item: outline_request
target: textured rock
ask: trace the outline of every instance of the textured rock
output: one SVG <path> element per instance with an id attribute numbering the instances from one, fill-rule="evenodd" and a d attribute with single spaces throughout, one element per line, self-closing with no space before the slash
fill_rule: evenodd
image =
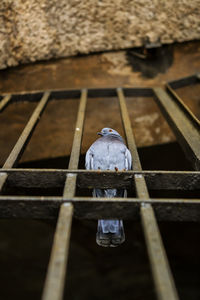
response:
<path id="1" fill-rule="evenodd" d="M 1 0 L 0 7 L 0 69 L 24 63 L 33 62 L 37 60 L 46 60 L 52 58 L 62 57 L 74 55 L 78 53 L 85 53 L 106 50 L 126 48 L 144 45 L 150 43 L 171 43 L 175 41 L 181 42 L 200 38 L 200 0 L 194 0 L 189 1 L 183 0 L 172 1 L 142 0 L 75 0 L 71 1 L 67 0 L 54 0 L 50 1 L 46 0 Z"/>

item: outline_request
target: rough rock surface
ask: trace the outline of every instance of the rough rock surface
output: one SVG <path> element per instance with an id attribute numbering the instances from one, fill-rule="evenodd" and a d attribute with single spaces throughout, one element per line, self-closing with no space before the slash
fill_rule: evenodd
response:
<path id="1" fill-rule="evenodd" d="M 0 7 L 0 69 L 24 63 L 33 62 L 37 60 L 46 60 L 52 58 L 62 57 L 74 55 L 78 53 L 86 53 L 105 50 L 117 49 L 133 47 L 144 45 L 150 43 L 171 43 L 175 41 L 181 42 L 200 38 L 200 0 L 193 0 L 189 1 L 183 0 L 172 1 L 144 0 L 75 0 L 71 1 L 67 0 L 54 0 L 50 1 L 46 0 L 1 0 Z"/>

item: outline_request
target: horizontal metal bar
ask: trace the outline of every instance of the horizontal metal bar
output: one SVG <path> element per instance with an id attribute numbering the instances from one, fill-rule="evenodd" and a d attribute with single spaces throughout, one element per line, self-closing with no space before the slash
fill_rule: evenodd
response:
<path id="1" fill-rule="evenodd" d="M 175 101 L 171 98 L 169 96 L 162 88 L 154 88 L 155 97 L 158 104 L 166 118 L 168 122 L 176 136 L 183 149 L 185 153 L 187 158 L 192 162 L 194 169 L 199 170 L 200 168 L 200 132 L 190 121 L 185 113 Z"/>
<path id="2" fill-rule="evenodd" d="M 63 299 L 67 261 L 71 227 L 73 207 L 72 204 L 68 205 L 62 203 L 60 210 L 59 216 L 52 249 L 51 256 L 47 273 L 46 278 L 43 296 L 42 300 L 59 300 Z M 85 111 L 87 99 L 87 90 L 82 90 L 78 113 L 77 118 L 74 137 L 70 159 L 69 164 L 69 168 L 77 169 L 79 160 L 80 150 L 83 130 Z M 77 174 L 67 174 L 64 187 L 63 194 L 63 198 L 73 198 L 75 193 L 76 186 L 76 182 Z"/>
<path id="3" fill-rule="evenodd" d="M 46 92 L 37 106 L 28 122 L 18 140 L 10 154 L 7 159 L 2 168 L 3 169 L 11 168 L 16 165 L 22 154 L 32 134 L 47 103 L 50 93 Z M 3 173 L 1 173 L 0 180 L 0 191 L 1 191 L 5 182 L 7 178 L 7 174 Z"/>
<path id="4" fill-rule="evenodd" d="M 140 213 L 141 203 L 151 204 L 155 212 L 156 217 L 158 221 L 176 221 L 180 222 L 185 221 L 189 221 L 200 222 L 200 199 L 197 200 L 193 199 L 145 199 L 129 198 L 128 199 L 122 198 L 104 198 L 82 197 L 76 197 L 72 200 L 68 199 L 63 200 L 63 197 L 39 197 L 9 196 L 0 196 L 0 218 L 22 218 L 45 219 L 56 219 L 58 215 L 59 209 L 62 203 L 72 203 L 74 207 L 74 217 L 81 219 L 122 218 L 126 220 L 140 221 Z"/>
<path id="5" fill-rule="evenodd" d="M 89 188 L 87 189 L 96 188 L 134 188 L 133 182 L 138 176 L 143 175 L 150 190 L 181 190 L 183 191 L 200 190 L 200 172 L 196 171 L 192 172 L 176 171 L 130 171 L 122 172 L 102 171 L 100 172 L 91 170 L 64 170 L 20 169 L 6 169 L 1 171 L 2 174 L 8 174 L 7 185 L 8 188 L 23 188 L 27 189 L 36 188 L 44 189 L 51 188 L 60 188 L 64 186 L 65 179 L 67 174 L 77 174 L 77 186 L 80 188 Z"/>
<path id="6" fill-rule="evenodd" d="M 41 98 L 45 92 L 49 92 L 50 94 L 50 91 L 26 91 L 28 92 L 14 93 L 12 95 L 12 103 L 15 102 L 26 102 L 24 101 L 32 102 L 36 102 L 40 101 Z"/>
<path id="7" fill-rule="evenodd" d="M 1 173 L 21 173 L 26 172 L 27 174 L 30 173 L 39 173 L 37 174 L 43 173 L 47 174 L 48 173 L 52 173 L 59 174 L 57 173 L 66 174 L 70 173 L 77 174 L 90 174 L 92 177 L 92 174 L 98 174 L 101 176 L 108 175 L 120 175 L 118 174 L 134 175 L 139 174 L 146 175 L 150 174 L 154 175 L 176 175 L 174 174 L 181 175 L 199 175 L 200 171 L 176 171 L 156 170 L 143 170 L 137 171 L 133 170 L 125 171 L 119 171 L 103 170 L 103 171 L 79 169 L 42 169 L 34 168 L 36 169 L 20 168 L 14 168 L 10 169 L 1 169 Z"/>
<path id="8" fill-rule="evenodd" d="M 4 96 L 2 100 L 0 102 L 0 112 L 3 111 L 10 101 L 12 97 L 12 95 L 10 94 L 5 96 Z"/>
<path id="9" fill-rule="evenodd" d="M 54 237 L 53 246 L 49 263 L 48 270 L 43 293 L 42 300 L 60 300 L 62 299 L 65 280 L 65 276 L 67 267 L 68 254 L 69 250 L 69 245 L 71 229 L 72 218 L 73 212 L 73 208 L 72 204 L 66 203 L 61 205 L 60 211 L 57 224 L 56 231 Z"/>
<path id="10" fill-rule="evenodd" d="M 180 88 L 183 87 L 194 84 L 198 82 L 197 75 L 195 74 L 190 76 L 189 76 L 176 80 L 168 82 L 169 85 L 174 89 Z"/>
<path id="11" fill-rule="evenodd" d="M 41 97 L 44 92 L 48 92 L 51 93 L 50 100 L 55 99 L 53 100 L 66 99 L 79 99 L 81 95 L 81 90 L 79 89 L 70 89 L 66 90 L 66 89 L 61 90 L 39 91 L 25 91 L 18 93 L 13 92 L 12 97 L 12 102 L 29 101 L 39 101 Z M 116 97 L 116 88 L 114 87 L 112 88 L 104 88 L 90 89 L 92 88 L 87 89 L 88 91 L 88 97 L 90 98 L 107 97 Z M 126 97 L 152 97 L 153 93 L 151 88 L 123 88 Z M 5 93 L 0 96 L 4 97 L 7 96 L 7 94 Z M 10 94 L 9 94 L 10 97 L 12 95 Z"/>
<path id="12" fill-rule="evenodd" d="M 12 168 L 10 169 L 1 169 L 2 174 L 3 173 L 12 173 L 19 172 L 36 173 L 61 173 L 68 174 L 66 173 L 83 174 L 101 174 L 99 175 L 105 174 L 109 175 L 109 174 L 113 175 L 120 174 L 125 174 L 130 175 L 141 174 L 145 175 L 146 174 L 165 174 L 169 174 L 191 175 L 196 174 L 196 175 L 200 174 L 200 171 L 181 171 L 161 170 L 140 170 L 136 171 L 136 170 L 123 171 L 119 171 L 103 170 L 103 171 L 80 169 L 44 169 L 36 168 L 32 169 L 26 168 Z"/>
<path id="13" fill-rule="evenodd" d="M 198 199 L 190 199 L 184 198 L 180 199 L 174 198 L 164 198 L 160 199 L 154 198 L 143 199 L 137 198 L 121 198 L 117 197 L 113 198 L 99 197 L 75 197 L 72 199 L 65 199 L 64 200 L 62 196 L 23 196 L 1 195 L 0 198 L 0 202 L 10 201 L 14 203 L 19 203 L 19 201 L 27 202 L 27 205 L 33 205 L 33 202 L 40 202 L 42 206 L 43 205 L 51 203 L 58 203 L 58 205 L 60 205 L 65 202 L 76 203 L 86 202 L 90 203 L 94 202 L 95 203 L 115 203 L 119 204 L 128 203 L 139 203 L 137 204 L 146 203 L 150 203 L 155 204 L 153 203 L 170 204 L 195 204 L 200 204 L 200 198 Z"/>

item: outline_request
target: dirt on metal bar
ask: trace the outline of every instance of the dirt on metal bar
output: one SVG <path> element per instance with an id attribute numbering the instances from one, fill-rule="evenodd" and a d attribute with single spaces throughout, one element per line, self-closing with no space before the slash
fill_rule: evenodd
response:
<path id="1" fill-rule="evenodd" d="M 61 300 L 64 288 L 65 278 L 69 248 L 71 229 L 72 218 L 73 212 L 73 205 L 69 203 L 66 203 L 61 205 L 56 229 L 54 237 L 53 245 L 50 260 L 46 279 L 43 293 L 42 300 Z"/>
<path id="2" fill-rule="evenodd" d="M 158 298 L 160 300 L 177 300 L 178 296 L 176 290 L 173 277 L 171 273 L 168 261 L 162 241 L 157 223 L 152 206 L 149 204 L 146 205 L 142 202 L 140 208 L 140 213 L 147 247 L 153 276 Z M 142 170 L 140 160 L 135 142 L 127 109 L 124 96 L 123 91 L 118 89 L 118 96 L 121 110 L 121 114 L 126 136 L 128 145 L 132 155 L 133 163 L 133 170 Z M 135 175 L 135 179 L 136 193 L 140 200 L 149 199 L 149 195 L 147 186 L 143 175 Z M 149 229 L 153 228 L 153 230 Z"/>
<path id="3" fill-rule="evenodd" d="M 61 204 L 61 205 L 54 241 L 47 273 L 43 295 L 43 300 L 61 300 L 63 297 L 66 271 L 68 255 L 68 251 L 70 238 L 70 231 L 72 219 L 73 211 L 73 204 Z M 74 137 L 70 159 L 69 168 L 77 169 L 79 160 L 81 144 L 84 122 L 85 112 L 87 100 L 87 90 L 82 90 L 78 113 L 77 118 Z M 66 178 L 63 194 L 63 199 L 68 198 L 73 199 L 74 195 L 75 195 L 77 175 L 69 173 Z"/>
<path id="4" fill-rule="evenodd" d="M 3 166 L 2 169 L 6 169 L 11 168 L 16 165 L 21 156 L 24 151 L 27 144 L 38 122 L 41 115 L 44 110 L 49 98 L 50 94 L 49 92 L 45 92 L 41 100 L 37 106 L 28 122 L 18 140 L 14 147 Z M 0 173 L 0 193 L 5 183 L 7 178 L 7 174 L 3 173 L 5 174 Z"/>
<path id="5" fill-rule="evenodd" d="M 6 107 L 9 103 L 11 99 L 12 95 L 8 95 L 4 96 L 2 100 L 0 102 L 0 112 L 2 112 Z"/>
<path id="6" fill-rule="evenodd" d="M 176 136 L 185 153 L 187 158 L 191 161 L 195 170 L 200 170 L 200 131 L 192 123 L 181 108 L 179 104 L 178 106 L 169 95 L 161 88 L 153 88 L 155 94 L 155 98 L 161 110 L 165 116 L 168 122 Z"/>

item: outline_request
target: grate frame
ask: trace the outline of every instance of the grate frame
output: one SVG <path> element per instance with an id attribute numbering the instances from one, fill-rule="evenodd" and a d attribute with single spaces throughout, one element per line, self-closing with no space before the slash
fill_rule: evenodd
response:
<path id="1" fill-rule="evenodd" d="M 200 221 L 200 199 L 177 199 L 165 198 L 157 199 L 149 197 L 149 189 L 161 189 L 166 190 L 171 189 L 184 191 L 199 189 L 200 183 L 200 122 L 178 96 L 175 90 L 181 87 L 199 82 L 200 78 L 199 73 L 191 76 L 167 83 L 165 89 L 160 87 L 146 88 L 109 88 L 45 91 L 26 92 L 9 94 L 1 94 L 0 99 L 0 112 L 4 111 L 8 105 L 18 101 L 35 101 L 39 102 L 14 147 L 0 171 L 0 192 L 2 192 L 6 184 L 15 187 L 63 187 L 63 195 L 59 197 L 49 196 L 11 196 L 0 195 L 0 218 L 57 218 L 57 225 L 43 293 L 42 300 L 61 300 L 63 296 L 67 266 L 72 218 L 86 218 L 91 219 L 119 217 L 124 219 L 141 220 L 158 300 L 179 299 L 160 233 L 157 221 Z M 87 98 L 114 97 L 118 98 L 122 121 L 128 146 L 132 154 L 133 162 L 133 170 L 125 172 L 102 171 L 102 172 L 84 170 L 78 169 Z M 191 161 L 194 171 L 147 171 L 142 169 L 126 104 L 126 97 L 153 97 L 178 140 L 186 156 Z M 80 99 L 69 165 L 67 169 L 14 169 L 22 155 L 47 104 L 50 100 L 69 99 Z M 77 186 L 82 187 L 99 188 L 128 187 L 133 189 L 136 193 L 136 198 L 106 198 L 76 197 L 75 192 Z"/>

